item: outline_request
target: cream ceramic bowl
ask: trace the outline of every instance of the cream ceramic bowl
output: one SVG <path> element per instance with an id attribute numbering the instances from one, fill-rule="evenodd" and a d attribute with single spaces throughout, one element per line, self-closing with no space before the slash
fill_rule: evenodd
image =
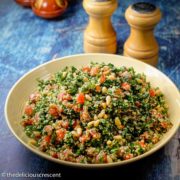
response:
<path id="1" fill-rule="evenodd" d="M 142 62 L 126 57 L 121 56 L 117 55 L 103 54 L 84 54 L 80 55 L 77 55 L 65 57 L 48 62 L 37 67 L 26 74 L 21 78 L 17 81 L 8 94 L 5 106 L 5 115 L 7 123 L 10 129 L 14 135 L 22 144 L 35 153 L 47 159 L 55 162 L 61 164 L 71 166 L 82 167 L 86 168 L 107 167 L 122 165 L 139 160 L 153 153 L 159 149 L 167 143 L 173 136 L 178 129 L 180 124 L 180 95 L 178 90 L 171 80 L 165 75 L 161 72 L 155 68 Z M 129 160 L 107 164 L 85 164 L 75 163 L 59 160 L 51 157 L 40 151 L 28 143 L 28 138 L 23 131 L 23 129 L 20 123 L 23 111 L 23 108 L 30 94 L 36 89 L 37 85 L 36 78 L 46 78 L 49 74 L 54 73 L 62 69 L 66 66 L 71 66 L 80 67 L 85 66 L 91 62 L 91 61 L 98 62 L 112 63 L 116 66 L 121 66 L 132 67 L 139 73 L 143 73 L 147 76 L 147 80 L 151 82 L 152 86 L 159 87 L 165 95 L 167 101 L 169 105 L 169 109 L 170 119 L 173 124 L 173 126 L 164 136 L 161 141 L 156 144 L 151 150 L 139 156 Z"/>

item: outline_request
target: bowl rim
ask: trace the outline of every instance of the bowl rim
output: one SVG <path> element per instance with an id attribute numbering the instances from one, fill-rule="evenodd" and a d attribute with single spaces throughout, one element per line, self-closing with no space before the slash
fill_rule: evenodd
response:
<path id="1" fill-rule="evenodd" d="M 162 72 L 156 68 L 150 65 L 136 59 L 130 57 L 126 57 L 121 55 L 110 54 L 102 53 L 88 53 L 84 54 L 79 54 L 71 55 L 53 59 L 37 66 L 33 68 L 26 73 L 17 80 L 11 88 L 6 98 L 6 100 L 4 108 L 4 113 L 6 121 L 7 124 L 11 132 L 16 138 L 16 139 L 32 152 L 39 156 L 51 161 L 62 165 L 74 167 L 91 169 L 94 168 L 107 168 L 120 166 L 128 164 L 142 159 L 152 154 L 157 151 L 168 143 L 171 138 L 175 135 L 180 126 L 180 118 L 179 120 L 179 124 L 175 128 L 174 126 L 174 131 L 160 144 L 154 147 L 148 151 L 143 154 L 142 154 L 131 159 L 117 162 L 110 163 L 96 164 L 90 164 L 76 163 L 62 160 L 54 158 L 40 151 L 27 143 L 24 142 L 15 132 L 9 121 L 8 116 L 7 110 L 10 97 L 12 93 L 15 88 L 21 81 L 23 79 L 30 74 L 42 67 L 57 61 L 65 60 L 72 57 L 80 57 L 85 56 L 83 57 L 90 56 L 109 56 L 114 57 L 112 56 L 123 58 L 129 61 L 134 61 L 139 64 L 143 64 L 148 67 L 155 69 L 159 73 L 165 78 L 169 81 L 170 85 L 174 87 L 175 88 L 173 89 L 177 91 L 179 102 L 180 100 L 180 94 L 178 89 L 172 80 L 166 75 Z M 158 141 L 161 142 L 162 140 Z"/>

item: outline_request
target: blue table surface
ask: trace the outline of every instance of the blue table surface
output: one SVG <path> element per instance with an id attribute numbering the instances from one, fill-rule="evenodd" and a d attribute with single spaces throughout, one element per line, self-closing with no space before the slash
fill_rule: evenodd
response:
<path id="1" fill-rule="evenodd" d="M 157 180 L 176 179 L 180 179 L 180 130 L 166 146 L 152 155 L 138 162 L 126 166 L 103 170 L 85 170 L 65 167 L 48 161 L 39 157 L 31 152 L 18 142 L 9 130 L 5 121 L 4 112 L 4 106 L 6 97 L 8 92 L 14 83 L 24 74 L 34 67 L 55 58 L 78 53 L 83 53 L 83 32 L 87 24 L 88 17 L 82 7 L 82 1 L 75 1 L 69 7 L 65 14 L 54 20 L 45 20 L 35 16 L 30 9 L 19 6 L 12 0 L 1 0 L 0 3 L 0 101 L 1 105 L 0 110 L 1 115 L 0 120 L 0 172 L 11 173 L 61 173 L 62 179 L 66 179 L 71 176 L 75 178 L 97 178 L 102 177 L 112 178 L 115 176 L 124 179 L 130 178 L 139 179 L 152 179 Z M 155 34 L 160 46 L 160 54 L 158 68 L 163 72 L 180 88 L 180 1 L 178 0 L 152 0 L 148 1 L 157 5 L 163 11 L 163 18 L 156 28 Z M 118 49 L 118 54 L 122 54 L 122 48 L 125 41 L 129 34 L 129 28 L 124 17 L 125 9 L 131 4 L 138 1 L 134 0 L 120 0 L 118 8 L 111 19 L 117 33 Z"/>

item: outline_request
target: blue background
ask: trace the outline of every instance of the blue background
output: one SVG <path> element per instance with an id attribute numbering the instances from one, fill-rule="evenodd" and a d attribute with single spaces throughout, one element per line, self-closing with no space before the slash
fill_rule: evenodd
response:
<path id="1" fill-rule="evenodd" d="M 75 1 L 71 4 L 66 12 L 59 18 L 52 20 L 44 20 L 34 15 L 31 9 L 21 7 L 11 0 L 1 0 L 0 3 L 0 104 L 1 102 L 0 111 L 1 115 L 0 120 L 0 173 L 5 172 L 43 173 L 61 173 L 63 179 L 72 176 L 79 179 L 89 177 L 104 177 L 109 178 L 118 177 L 125 178 L 162 180 L 171 179 L 180 179 L 180 130 L 166 146 L 154 154 L 136 163 L 124 167 L 120 167 L 106 170 L 82 170 L 60 166 L 39 157 L 28 150 L 15 139 L 6 124 L 4 116 L 4 105 L 7 94 L 14 83 L 24 74 L 34 67 L 55 58 L 83 52 L 83 32 L 87 24 L 88 17 L 82 7 L 81 1 Z M 160 46 L 160 54 L 158 68 L 168 76 L 180 89 L 180 62 L 179 58 L 180 54 L 180 0 L 151 0 L 150 2 L 160 7 L 163 13 L 163 18 L 156 28 L 155 35 Z M 119 0 L 119 6 L 112 18 L 113 25 L 117 33 L 118 47 L 118 54 L 122 54 L 122 47 L 129 34 L 129 28 L 124 17 L 125 9 L 131 4 L 138 1 L 132 0 Z"/>

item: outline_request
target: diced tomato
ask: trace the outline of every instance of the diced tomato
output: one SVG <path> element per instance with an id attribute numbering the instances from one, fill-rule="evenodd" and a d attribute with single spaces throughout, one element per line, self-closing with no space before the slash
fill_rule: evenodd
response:
<path id="1" fill-rule="evenodd" d="M 97 67 L 92 67 L 90 71 L 90 75 L 92 76 L 96 76 L 98 74 L 99 70 L 99 68 Z"/>
<path id="2" fill-rule="evenodd" d="M 164 116 L 160 113 L 158 113 L 157 116 L 158 118 L 162 118 Z"/>
<path id="3" fill-rule="evenodd" d="M 125 155 L 124 159 L 127 160 L 133 158 L 133 154 L 129 154 Z"/>
<path id="4" fill-rule="evenodd" d="M 47 132 L 48 135 L 51 135 L 52 133 L 53 127 L 51 125 L 47 125 L 44 127 L 44 131 Z"/>
<path id="5" fill-rule="evenodd" d="M 122 85 L 122 89 L 129 91 L 131 87 L 129 84 L 130 83 L 125 82 L 123 83 L 122 83 L 121 87 Z"/>
<path id="6" fill-rule="evenodd" d="M 100 82 L 101 84 L 105 82 L 106 81 L 106 77 L 103 73 L 100 78 Z"/>
<path id="7" fill-rule="evenodd" d="M 30 105 L 28 105 L 26 106 L 24 111 L 26 115 L 31 116 L 33 113 L 33 107 Z"/>
<path id="8" fill-rule="evenodd" d="M 59 141 L 63 140 L 63 139 L 65 135 L 65 130 L 63 129 L 59 129 L 57 130 L 56 131 L 56 135 L 57 135 L 56 139 Z"/>
<path id="9" fill-rule="evenodd" d="M 83 67 L 82 70 L 84 72 L 89 73 L 91 69 L 89 68 L 91 67 L 86 66 L 88 67 Z"/>
<path id="10" fill-rule="evenodd" d="M 63 99 L 64 93 L 60 93 L 60 95 L 59 93 L 57 97 L 59 101 L 62 101 Z"/>
<path id="11" fill-rule="evenodd" d="M 80 138 L 80 142 L 83 143 L 85 143 L 86 142 L 88 138 L 87 139 L 87 135 L 82 135 Z"/>
<path id="12" fill-rule="evenodd" d="M 94 88 L 96 88 L 96 92 L 100 92 L 101 90 L 101 86 L 98 85 Z"/>
<path id="13" fill-rule="evenodd" d="M 144 139 L 148 140 L 149 139 L 149 135 L 148 132 L 144 132 L 140 137 L 142 137 Z"/>
<path id="14" fill-rule="evenodd" d="M 64 121 L 63 123 L 62 121 L 62 127 L 66 129 L 68 129 L 69 125 L 69 122 L 68 121 Z"/>
<path id="15" fill-rule="evenodd" d="M 95 158 L 97 163 L 102 162 L 100 163 L 104 162 L 102 163 L 107 163 L 108 162 L 107 158 L 107 154 L 104 152 L 100 152 L 97 156 L 96 154 L 96 158 Z"/>
<path id="16" fill-rule="evenodd" d="M 50 143 L 51 137 L 49 136 L 45 136 L 43 139 L 45 142 Z"/>
<path id="17" fill-rule="evenodd" d="M 103 162 L 106 163 L 107 163 L 107 154 L 104 154 L 103 158 Z"/>
<path id="18" fill-rule="evenodd" d="M 66 94 L 63 98 L 63 100 L 69 100 L 67 101 L 72 100 L 72 98 L 70 94 Z"/>
<path id="19" fill-rule="evenodd" d="M 25 126 L 32 125 L 33 125 L 34 122 L 33 119 L 30 119 L 26 120 L 22 122 L 22 126 L 27 127 Z"/>
<path id="20" fill-rule="evenodd" d="M 91 117 L 90 116 L 89 112 L 87 110 L 83 110 L 80 115 L 81 120 L 88 121 L 89 121 Z"/>
<path id="21" fill-rule="evenodd" d="M 51 105 L 49 109 L 49 114 L 56 117 L 60 114 L 59 113 L 57 105 Z"/>
<path id="22" fill-rule="evenodd" d="M 77 103 L 82 104 L 84 104 L 85 101 L 85 97 L 83 93 L 79 93 L 81 94 L 78 94 L 77 99 Z"/>
<path id="23" fill-rule="evenodd" d="M 150 96 L 153 97 L 156 95 L 155 92 L 155 90 L 154 89 L 150 89 L 149 92 Z"/>
<path id="24" fill-rule="evenodd" d="M 60 93 L 60 95 L 59 93 L 57 97 L 59 101 L 68 100 L 66 101 L 72 100 L 72 98 L 70 94 L 66 93 Z"/>
<path id="25" fill-rule="evenodd" d="M 99 133 L 92 129 L 90 132 L 90 134 L 92 137 L 92 138 L 96 139 L 100 138 L 100 133 Z"/>
<path id="26" fill-rule="evenodd" d="M 40 94 L 38 93 L 34 93 L 29 96 L 29 100 L 34 103 L 38 101 L 40 98 Z"/>
<path id="27" fill-rule="evenodd" d="M 139 107 L 141 106 L 141 103 L 138 101 L 136 101 L 135 104 L 138 108 Z"/>
<path id="28" fill-rule="evenodd" d="M 58 158 L 58 154 L 55 152 L 54 152 L 50 155 L 54 158 Z"/>
<path id="29" fill-rule="evenodd" d="M 167 122 L 161 122 L 161 126 L 165 129 L 166 129 L 168 125 Z"/>
<path id="30" fill-rule="evenodd" d="M 73 125 L 72 123 L 73 129 L 77 126 L 77 123 L 78 125 L 77 120 L 73 121 Z"/>
<path id="31" fill-rule="evenodd" d="M 75 105 L 72 107 L 75 112 L 79 112 L 83 109 L 80 108 L 76 105 Z"/>
<path id="32" fill-rule="evenodd" d="M 145 146 L 145 144 L 143 140 L 139 142 L 140 145 L 143 149 Z"/>
<path id="33" fill-rule="evenodd" d="M 37 131 L 34 131 L 33 133 L 36 140 L 37 138 L 37 140 L 41 138 L 41 132 Z"/>

